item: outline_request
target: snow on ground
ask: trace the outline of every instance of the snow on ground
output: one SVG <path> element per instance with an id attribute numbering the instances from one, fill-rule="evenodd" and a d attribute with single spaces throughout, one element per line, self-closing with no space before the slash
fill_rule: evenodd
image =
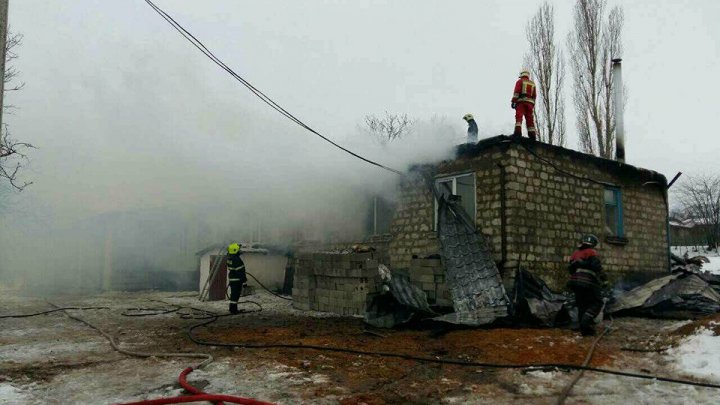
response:
<path id="1" fill-rule="evenodd" d="M 682 257 L 686 252 L 690 258 L 691 257 L 701 255 L 707 257 L 710 261 L 710 263 L 705 263 L 702 268 L 705 271 L 715 274 L 720 274 L 720 252 L 717 250 L 708 250 L 704 247 L 688 246 L 674 246 L 670 249 L 672 253 Z"/>
<path id="2" fill-rule="evenodd" d="M 12 405 L 20 404 L 24 404 L 28 403 L 29 398 L 20 390 L 9 383 L 5 382 L 0 383 L 0 398 L 3 404 Z"/>
<path id="3" fill-rule="evenodd" d="M 668 355 L 674 360 L 676 368 L 682 373 L 691 376 L 698 377 L 715 382 L 720 382 L 720 336 L 716 336 L 712 330 L 707 328 L 700 328 L 695 334 L 688 336 L 682 340 L 678 346 L 668 351 Z M 710 326 L 718 324 L 716 323 L 710 323 Z"/>

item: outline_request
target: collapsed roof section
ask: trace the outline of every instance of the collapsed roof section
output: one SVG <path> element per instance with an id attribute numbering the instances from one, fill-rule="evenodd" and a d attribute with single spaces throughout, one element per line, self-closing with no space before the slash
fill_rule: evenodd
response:
<path id="1" fill-rule="evenodd" d="M 454 312 L 434 319 L 447 322 L 475 326 L 491 323 L 496 319 L 507 316 L 509 311 L 509 300 L 499 272 L 487 243 L 481 233 L 477 232 L 473 223 L 460 206 L 455 195 L 438 196 L 438 233 L 447 276 L 446 280 L 452 295 Z"/>

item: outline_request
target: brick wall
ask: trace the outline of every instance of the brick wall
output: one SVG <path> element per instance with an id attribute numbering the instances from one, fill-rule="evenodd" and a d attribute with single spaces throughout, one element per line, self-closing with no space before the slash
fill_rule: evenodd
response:
<path id="1" fill-rule="evenodd" d="M 411 171 L 400 183 L 400 198 L 390 228 L 390 232 L 393 237 L 389 245 L 390 266 L 394 269 L 409 269 L 413 254 L 422 257 L 439 253 L 439 242 L 434 231 L 434 199 L 424 179 L 424 175 L 429 175 L 429 168 L 425 167 Z"/>
<path id="2" fill-rule="evenodd" d="M 389 248 L 391 268 L 417 271 L 413 264 L 413 254 L 421 258 L 441 252 L 434 230 L 434 199 L 423 177 L 430 174 L 435 178 L 467 173 L 476 173 L 476 220 L 480 231 L 488 238 L 495 260 L 502 265 L 501 271 L 506 287 L 512 287 L 514 271 L 521 264 L 546 281 L 553 289 L 563 289 L 568 277 L 565 258 L 572 253 L 582 233 L 594 233 L 602 240 L 599 249 L 606 270 L 612 281 L 622 278 L 648 279 L 667 270 L 666 208 L 663 192 L 658 184 L 645 184 L 648 176 L 639 176 L 636 169 L 620 170 L 617 163 L 585 157 L 580 154 L 544 145 L 528 145 L 538 156 L 549 161 L 561 170 L 619 186 L 622 196 L 624 229 L 628 242 L 624 247 L 605 242 L 604 186 L 563 174 L 534 156 L 516 141 L 495 144 L 472 156 L 444 162 L 435 167 L 421 166 L 404 179 L 400 187 L 400 200 L 391 228 L 392 240 Z M 502 264 L 502 191 L 505 195 L 506 241 L 506 262 Z M 504 169 L 505 187 L 501 187 Z"/>
<path id="3" fill-rule="evenodd" d="M 293 306 L 298 309 L 331 312 L 344 315 L 361 315 L 365 313 L 366 297 L 368 291 L 374 287 L 374 278 L 378 273 L 378 264 L 377 255 L 373 252 L 367 253 L 302 253 L 298 256 L 293 287 Z"/>
<path id="4" fill-rule="evenodd" d="M 426 293 L 429 305 L 434 305 L 450 307 L 453 305 L 450 291 L 447 287 L 445 281 L 445 271 L 440 259 L 425 259 L 417 258 L 412 260 L 409 273 L 410 282 L 420 288 Z"/>
<path id="5" fill-rule="evenodd" d="M 620 277 L 646 279 L 667 270 L 666 215 L 663 191 L 656 185 L 642 185 L 644 181 L 636 176 L 613 174 L 587 159 L 574 159 L 572 155 L 557 153 L 554 149 L 533 148 L 534 153 L 562 170 L 575 175 L 613 184 L 621 189 L 625 235 L 628 240 L 627 245 L 616 245 L 606 242 L 605 215 L 603 194 L 605 186 L 562 174 L 518 144 L 514 144 L 507 152 L 509 158 L 506 170 L 508 260 L 505 265 L 506 275 L 520 263 L 545 280 L 553 288 L 562 289 L 568 277 L 565 259 L 575 248 L 579 237 L 584 233 L 593 233 L 601 239 L 598 250 L 612 282 Z"/>

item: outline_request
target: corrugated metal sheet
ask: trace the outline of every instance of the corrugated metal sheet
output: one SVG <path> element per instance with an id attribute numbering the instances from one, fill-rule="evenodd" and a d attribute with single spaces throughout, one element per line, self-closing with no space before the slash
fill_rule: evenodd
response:
<path id="1" fill-rule="evenodd" d="M 477 326 L 493 322 L 497 318 L 508 316 L 509 301 L 498 270 L 487 243 L 482 235 L 475 230 L 474 223 L 467 216 L 460 206 L 457 196 L 447 196 L 435 194 L 439 196 L 438 231 L 447 276 L 446 281 L 451 291 L 455 313 L 446 315 L 435 319 L 448 322 Z"/>
<path id="2" fill-rule="evenodd" d="M 399 303 L 422 312 L 433 313 L 428 303 L 426 293 L 418 287 L 410 283 L 409 277 L 401 273 L 394 272 L 389 283 L 392 294 Z"/>
<path id="3" fill-rule="evenodd" d="M 674 280 L 678 278 L 681 274 L 675 274 L 659 278 L 637 287 L 617 297 L 608 307 L 607 312 L 613 313 L 628 309 L 640 307 L 656 292 L 661 289 Z"/>

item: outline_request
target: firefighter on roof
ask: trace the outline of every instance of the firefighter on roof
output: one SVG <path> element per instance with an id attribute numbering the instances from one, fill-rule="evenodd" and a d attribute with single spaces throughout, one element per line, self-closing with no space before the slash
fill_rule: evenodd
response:
<path id="1" fill-rule="evenodd" d="M 241 253 L 240 250 L 242 246 L 238 243 L 233 243 L 228 246 L 227 251 L 228 251 L 227 258 L 228 282 L 230 289 L 230 295 L 229 312 L 236 315 L 238 312 L 238 301 L 242 293 L 243 286 L 247 281 L 244 262 L 240 257 Z"/>
<path id="2" fill-rule="evenodd" d="M 515 120 L 514 135 L 518 136 L 522 136 L 522 120 L 524 116 L 526 123 L 529 138 L 536 141 L 536 129 L 534 123 L 533 113 L 536 96 L 536 87 L 534 82 L 530 78 L 529 70 L 522 70 L 514 88 L 513 96 L 511 102 L 511 106 L 515 111 Z"/>
<path id="3" fill-rule="evenodd" d="M 467 143 L 477 143 L 478 139 L 478 127 L 476 122 L 474 119 L 473 115 L 468 113 L 462 118 L 468 123 L 467 138 Z"/>

